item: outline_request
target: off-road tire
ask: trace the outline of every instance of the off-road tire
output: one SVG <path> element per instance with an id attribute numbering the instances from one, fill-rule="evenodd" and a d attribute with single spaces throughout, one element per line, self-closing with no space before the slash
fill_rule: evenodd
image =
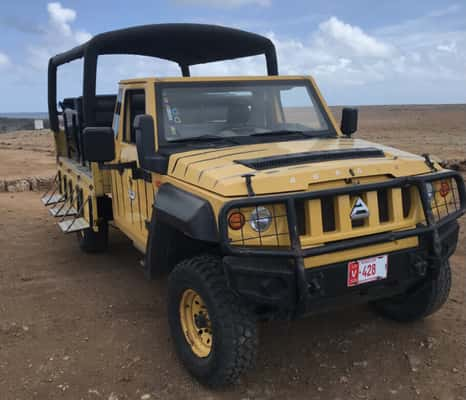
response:
<path id="1" fill-rule="evenodd" d="M 178 356 L 189 372 L 203 384 L 212 387 L 218 387 L 235 383 L 244 372 L 253 366 L 256 357 L 257 347 L 257 327 L 255 318 L 240 300 L 227 286 L 220 259 L 210 255 L 202 255 L 185 260 L 176 265 L 169 277 L 168 290 L 168 317 L 171 333 Z M 212 346 L 209 355 L 204 358 L 198 357 L 192 350 L 182 330 L 180 311 L 180 303 L 183 293 L 188 289 L 194 290 L 201 296 L 207 307 L 211 323 L 212 333 Z"/>
<path id="2" fill-rule="evenodd" d="M 100 253 L 106 251 L 108 246 L 108 223 L 104 223 L 99 226 L 99 231 L 95 232 L 92 228 L 85 229 L 76 233 L 80 249 L 84 252 L 89 253 Z"/>
<path id="3" fill-rule="evenodd" d="M 381 300 L 374 303 L 376 311 L 387 318 L 401 322 L 413 322 L 424 318 L 436 312 L 441 308 L 448 298 L 451 286 L 451 268 L 447 261 L 440 269 L 436 278 L 432 279 L 424 285 L 421 289 L 414 291 L 414 293 L 407 293 L 401 296 L 397 296 L 393 298 Z"/>

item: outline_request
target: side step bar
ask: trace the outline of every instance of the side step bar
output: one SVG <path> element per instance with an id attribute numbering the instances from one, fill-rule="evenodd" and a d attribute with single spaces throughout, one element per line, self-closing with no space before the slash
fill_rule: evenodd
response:
<path id="1" fill-rule="evenodd" d="M 75 218 L 62 221 L 58 223 L 58 225 L 63 233 L 70 233 L 75 232 L 89 228 L 90 228 L 90 225 L 84 218 L 80 217 L 79 218 Z"/>
<path id="2" fill-rule="evenodd" d="M 90 228 L 90 224 L 86 219 L 82 217 L 84 206 L 88 203 L 89 199 L 88 197 L 80 206 L 78 211 L 73 205 L 75 198 L 75 190 L 72 191 L 69 196 L 58 193 L 58 183 L 57 185 L 58 175 L 54 179 L 54 186 L 51 187 L 48 192 L 43 195 L 41 199 L 44 206 L 55 206 L 49 209 L 49 212 L 52 216 L 61 218 L 57 225 L 63 233 L 70 233 L 79 231 Z"/>
<path id="3" fill-rule="evenodd" d="M 55 192 L 50 195 L 46 194 L 45 196 L 41 198 L 42 203 L 43 201 L 44 206 L 54 205 L 64 202 L 66 198 L 66 196 L 59 193 L 55 193 Z"/>
<path id="4" fill-rule="evenodd" d="M 73 200 L 72 199 L 74 197 L 72 193 L 71 198 L 71 204 L 69 208 L 63 211 L 63 206 L 58 209 L 57 213 L 62 213 L 62 217 L 58 225 L 63 233 L 70 233 L 79 231 L 90 228 L 90 224 L 86 219 L 82 217 L 84 208 L 89 200 L 89 196 L 80 206 L 78 211 L 72 205 Z M 67 216 L 71 216 L 74 215 L 73 218 L 66 219 Z M 74 212 L 74 214 L 70 214 L 70 211 Z"/>
<path id="5" fill-rule="evenodd" d="M 41 200 L 44 205 L 44 206 L 55 205 L 64 202 L 66 199 L 66 195 L 58 193 L 58 174 L 57 174 L 54 179 L 51 188 L 42 196 Z"/>
<path id="6" fill-rule="evenodd" d="M 70 208 L 65 210 L 63 206 L 58 205 L 54 207 L 50 209 L 49 208 L 49 212 L 52 216 L 56 217 L 73 216 L 77 215 L 77 211 L 74 207 L 70 207 Z"/>

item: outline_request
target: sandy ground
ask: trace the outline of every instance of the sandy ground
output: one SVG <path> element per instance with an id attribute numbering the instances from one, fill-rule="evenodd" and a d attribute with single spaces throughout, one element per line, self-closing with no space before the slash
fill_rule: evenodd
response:
<path id="1" fill-rule="evenodd" d="M 10 133 L 0 134 L 0 179 L 5 180 L 11 180 L 28 176 L 43 177 L 53 176 L 56 172 L 52 133 L 48 130 L 42 131 L 21 131 Z"/>
<path id="2" fill-rule="evenodd" d="M 165 281 L 147 282 L 138 266 L 141 256 L 119 232 L 111 231 L 111 248 L 107 254 L 90 256 L 80 252 L 74 236 L 60 234 L 52 219 L 41 205 L 38 193 L 0 193 L 0 399 L 228 399 L 413 399 L 466 400 L 466 262 L 465 219 L 461 220 L 462 230 L 459 247 L 452 259 L 453 287 L 450 299 L 441 311 L 424 321 L 410 325 L 402 325 L 379 318 L 365 305 L 315 316 L 296 322 L 274 322 L 261 325 L 259 358 L 256 369 L 243 378 L 240 385 L 218 392 L 209 391 L 193 381 L 176 359 L 167 326 L 165 304 Z M 442 158 L 466 158 L 466 106 L 389 108 L 361 111 L 361 129 L 356 135 L 419 153 L 431 152 Z M 4 170 L 4 147 L 0 144 L 0 177 Z M 53 163 L 53 157 L 45 145 L 44 157 Z M 0 142 L 13 140 L 1 135 Z M 24 149 L 28 140 L 25 133 Z M 19 139 L 15 146 L 22 147 Z M 34 140 L 43 141 L 45 136 Z"/>

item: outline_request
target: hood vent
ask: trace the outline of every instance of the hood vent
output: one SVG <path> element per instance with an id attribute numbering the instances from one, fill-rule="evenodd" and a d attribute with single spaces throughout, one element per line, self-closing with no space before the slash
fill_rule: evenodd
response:
<path id="1" fill-rule="evenodd" d="M 376 148 L 370 147 L 365 148 L 341 149 L 335 150 L 323 151 L 307 152 L 281 155 L 259 158 L 239 160 L 235 160 L 234 162 L 245 166 L 255 170 L 263 170 L 289 166 L 308 163 L 323 162 L 337 160 L 367 158 L 376 158 L 385 157 L 384 152 Z"/>

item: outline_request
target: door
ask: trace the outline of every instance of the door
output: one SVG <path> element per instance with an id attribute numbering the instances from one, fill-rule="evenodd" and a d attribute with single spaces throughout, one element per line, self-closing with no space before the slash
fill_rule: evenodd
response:
<path id="1" fill-rule="evenodd" d="M 112 195 L 114 199 L 114 222 L 128 236 L 132 239 L 136 247 L 144 252 L 148 234 L 146 224 L 150 221 L 152 204 L 155 195 L 152 183 L 148 182 L 141 178 L 134 177 L 132 167 L 138 167 L 137 154 L 135 139 L 135 131 L 133 127 L 134 117 L 146 113 L 146 103 L 145 92 L 143 88 L 136 89 L 126 89 L 123 96 L 123 101 L 120 109 L 116 154 L 117 163 L 121 166 L 121 170 L 112 170 Z"/>

